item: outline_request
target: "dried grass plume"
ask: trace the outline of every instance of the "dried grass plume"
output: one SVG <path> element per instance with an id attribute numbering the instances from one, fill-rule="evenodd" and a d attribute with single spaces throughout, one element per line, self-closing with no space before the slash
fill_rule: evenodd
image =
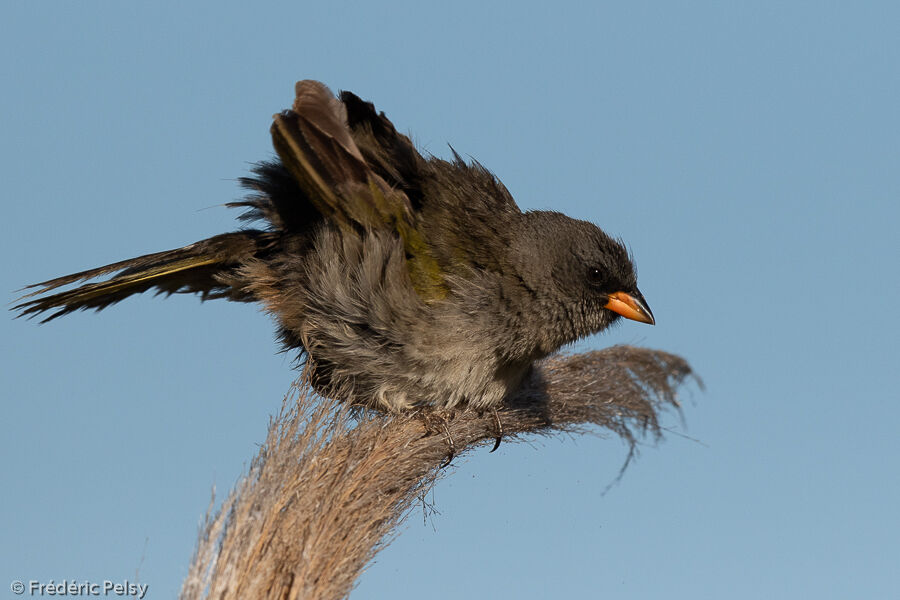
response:
<path id="1" fill-rule="evenodd" d="M 430 411 L 390 416 L 346 410 L 339 403 L 315 397 L 306 386 L 295 385 L 279 416 L 271 421 L 266 441 L 246 475 L 224 501 L 217 514 L 208 514 L 180 597 L 184 600 L 207 598 L 334 599 L 348 596 L 363 568 L 390 539 L 415 502 L 446 470 L 439 469 L 448 453 L 448 432 L 459 454 L 496 436 L 494 413 Z M 540 363 L 518 393 L 498 410 L 506 443 L 523 434 L 581 430 L 593 425 L 616 433 L 633 448 L 642 436 L 660 437 L 659 413 L 667 407 L 677 408 L 676 389 L 694 374 L 685 360 L 667 352 L 624 346 L 582 354 L 554 356 Z"/>

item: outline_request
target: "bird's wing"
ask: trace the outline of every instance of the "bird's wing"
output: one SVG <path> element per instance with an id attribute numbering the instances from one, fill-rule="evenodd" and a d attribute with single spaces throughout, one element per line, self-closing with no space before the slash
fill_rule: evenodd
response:
<path id="1" fill-rule="evenodd" d="M 372 103 L 363 101 L 352 93 L 344 91 L 340 95 L 353 139 L 369 166 L 396 190 L 401 190 L 407 197 L 417 220 L 417 230 L 428 243 L 429 250 L 444 272 L 467 277 L 472 267 L 499 273 L 504 272 L 503 260 L 516 219 L 522 215 L 509 192 L 493 174 L 476 161 L 468 163 L 451 148 L 453 160 L 447 161 L 432 157 L 424 159 L 407 136 L 399 133 L 383 113 L 377 113 Z"/>
<path id="2" fill-rule="evenodd" d="M 425 192 L 423 188 L 428 171 L 427 161 L 421 156 L 407 135 L 399 134 L 389 119 L 383 113 L 378 113 L 372 103 L 363 100 L 351 92 L 341 91 L 340 98 L 353 139 L 369 166 L 395 189 L 401 190 L 407 197 L 414 211 L 421 210 Z"/>
<path id="3" fill-rule="evenodd" d="M 296 83 L 296 97 L 292 109 L 276 115 L 271 130 L 274 146 L 282 162 L 320 213 L 346 233 L 358 235 L 366 231 L 386 228 L 395 232 L 404 244 L 410 276 L 417 293 L 428 303 L 442 298 L 448 293 L 444 275 L 417 223 L 410 199 L 402 189 L 390 185 L 375 169 L 384 171 L 376 165 L 370 165 L 354 140 L 349 124 L 345 105 L 332 94 L 328 88 L 319 82 L 306 80 Z"/>

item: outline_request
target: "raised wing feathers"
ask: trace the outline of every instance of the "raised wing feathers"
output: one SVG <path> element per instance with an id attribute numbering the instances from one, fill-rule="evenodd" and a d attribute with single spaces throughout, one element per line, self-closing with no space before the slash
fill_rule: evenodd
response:
<path id="1" fill-rule="evenodd" d="M 346 108 L 323 84 L 313 81 L 300 81 L 296 87 L 296 99 L 291 110 L 276 115 L 271 129 L 274 146 L 282 162 L 320 213 L 346 233 L 357 236 L 368 230 L 386 228 L 394 231 L 403 242 L 412 284 L 426 303 L 443 298 L 447 292 L 444 275 L 419 227 L 409 199 L 402 189 L 389 185 L 368 163 L 354 140 L 354 136 L 348 124 Z"/>

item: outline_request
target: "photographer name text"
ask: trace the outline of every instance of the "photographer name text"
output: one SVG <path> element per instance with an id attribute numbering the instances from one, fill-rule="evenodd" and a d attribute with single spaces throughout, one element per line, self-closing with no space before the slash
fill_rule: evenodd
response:
<path id="1" fill-rule="evenodd" d="M 31 580 L 26 584 L 20 581 L 13 581 L 10 588 L 16 595 L 21 595 L 27 592 L 31 596 L 128 596 L 143 599 L 147 593 L 149 585 L 136 583 L 125 580 L 117 582 L 108 580 L 100 582 L 69 580 L 64 579 L 56 583 L 53 579 L 46 582 Z"/>

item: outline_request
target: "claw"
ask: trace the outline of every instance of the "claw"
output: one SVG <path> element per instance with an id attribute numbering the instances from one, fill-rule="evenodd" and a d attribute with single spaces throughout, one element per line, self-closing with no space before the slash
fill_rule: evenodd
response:
<path id="1" fill-rule="evenodd" d="M 456 446 L 449 428 L 447 420 L 443 415 L 435 411 L 417 411 L 417 415 L 421 420 L 428 436 L 437 433 L 437 429 L 434 425 L 435 418 L 440 422 L 449 447 L 447 457 L 438 468 L 442 469 L 448 466 L 452 461 L 456 454 Z"/>
<path id="2" fill-rule="evenodd" d="M 439 468 L 442 469 L 450 465 L 456 453 L 455 443 L 449 429 L 446 419 L 442 416 L 438 415 L 442 423 L 449 447 L 449 452 L 445 462 L 441 464 Z"/>
<path id="3" fill-rule="evenodd" d="M 498 449 L 501 443 L 503 435 L 503 430 L 501 421 L 498 413 L 496 408 L 492 409 L 492 410 L 496 425 L 496 433 L 494 446 L 492 448 L 488 453 L 492 453 Z"/>

